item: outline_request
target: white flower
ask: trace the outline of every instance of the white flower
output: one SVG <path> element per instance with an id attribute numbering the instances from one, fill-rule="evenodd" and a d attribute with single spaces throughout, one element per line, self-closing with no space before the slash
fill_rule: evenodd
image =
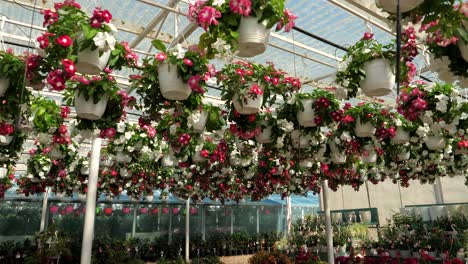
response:
<path id="1" fill-rule="evenodd" d="M 280 119 L 279 121 L 278 119 L 278 125 L 280 128 L 281 129 L 287 133 L 289 133 L 293 131 L 294 129 L 294 124 L 292 122 L 288 122 L 288 121 L 284 119 Z"/>
<path id="2" fill-rule="evenodd" d="M 117 125 L 117 132 L 120 133 L 124 133 L 125 129 L 125 123 L 123 122 L 119 122 Z"/>
<path id="3" fill-rule="evenodd" d="M 181 44 L 177 44 L 176 47 L 173 48 L 172 53 L 174 55 L 178 58 L 176 59 L 182 59 L 186 56 L 185 55 L 186 52 Z"/>
<path id="4" fill-rule="evenodd" d="M 436 105 L 436 110 L 443 112 L 446 112 L 447 110 L 447 103 L 449 102 L 445 101 L 439 101 Z"/>
<path id="5" fill-rule="evenodd" d="M 398 117 L 395 121 L 395 125 L 398 127 L 401 127 L 402 126 L 402 122 Z"/>
<path id="6" fill-rule="evenodd" d="M 213 3 L 212 4 L 216 6 L 220 6 L 224 4 L 225 2 L 225 0 L 213 0 Z"/>
<path id="7" fill-rule="evenodd" d="M 95 45 L 98 49 L 103 50 L 114 50 L 115 44 L 116 44 L 116 40 L 115 37 L 110 34 L 106 32 L 98 32 L 93 39 Z"/>
<path id="8" fill-rule="evenodd" d="M 220 38 L 218 38 L 217 41 L 212 44 L 212 48 L 216 50 L 219 53 L 224 53 L 226 51 L 231 49 L 231 47 L 227 42 Z"/>

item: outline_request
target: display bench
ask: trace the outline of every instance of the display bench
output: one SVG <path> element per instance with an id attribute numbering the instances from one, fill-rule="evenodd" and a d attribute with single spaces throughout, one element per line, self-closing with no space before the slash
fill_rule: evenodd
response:
<path id="1" fill-rule="evenodd" d="M 349 209 L 335 210 L 331 210 L 331 216 L 332 220 L 335 224 L 344 225 L 349 224 L 360 223 L 365 224 L 371 227 L 375 226 L 379 226 L 379 217 L 377 208 L 359 208 L 355 209 Z M 324 211 L 318 211 L 318 214 L 322 216 L 324 215 Z"/>
<path id="2" fill-rule="evenodd" d="M 468 203 L 446 203 L 444 204 L 433 204 L 413 205 L 409 205 L 404 207 L 402 212 L 404 212 L 416 215 L 421 215 L 423 221 L 428 222 L 434 221 L 438 218 L 449 216 L 453 214 L 458 212 L 464 214 L 468 219 Z"/>

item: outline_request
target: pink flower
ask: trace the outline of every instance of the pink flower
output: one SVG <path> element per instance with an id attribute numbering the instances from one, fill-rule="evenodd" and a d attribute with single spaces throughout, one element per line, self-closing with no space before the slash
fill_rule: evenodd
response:
<path id="1" fill-rule="evenodd" d="M 250 93 L 254 94 L 255 95 L 261 95 L 263 94 L 263 90 L 261 88 L 258 84 L 255 83 L 251 85 L 250 89 Z"/>
<path id="2" fill-rule="evenodd" d="M 57 214 L 57 213 L 59 209 L 59 207 L 57 206 L 51 206 L 50 209 L 50 213 L 53 214 Z"/>
<path id="3" fill-rule="evenodd" d="M 229 3 L 230 8 L 233 13 L 235 13 L 246 16 L 246 17 L 249 16 L 252 10 L 251 7 L 252 4 L 250 0 L 230 0 Z"/>
<path id="4" fill-rule="evenodd" d="M 75 65 L 73 61 L 69 59 L 63 59 L 61 62 L 64 68 L 64 69 L 68 76 L 72 76 L 76 73 L 76 69 Z"/>
<path id="5" fill-rule="evenodd" d="M 67 35 L 62 35 L 64 36 L 61 36 L 56 39 L 56 43 L 66 48 L 66 47 L 70 47 L 73 43 L 72 39 Z"/>
<path id="6" fill-rule="evenodd" d="M 285 27 L 284 31 L 286 32 L 290 32 L 291 30 L 295 25 L 295 21 L 298 17 L 292 13 L 289 9 L 285 9 L 284 12 L 284 14 L 285 18 L 282 18 L 279 22 L 277 26 L 277 30 L 279 30 L 283 28 L 284 24 L 286 24 Z"/>
<path id="7" fill-rule="evenodd" d="M 202 10 L 199 12 L 198 17 L 198 23 L 205 29 L 203 30 L 207 30 L 209 26 L 214 25 L 218 25 L 219 22 L 216 19 L 221 17 L 221 12 L 210 6 L 204 6 Z"/>
<path id="8" fill-rule="evenodd" d="M 369 32 L 366 32 L 363 37 L 364 40 L 369 40 L 373 38 L 374 36 L 374 34 Z"/>
<path id="9" fill-rule="evenodd" d="M 166 60 L 167 59 L 167 55 L 166 54 L 161 52 L 161 53 L 156 54 L 156 59 L 160 61 L 161 62 Z"/>
<path id="10" fill-rule="evenodd" d="M 67 131 L 67 126 L 65 125 L 61 125 L 58 130 L 60 134 L 64 135 L 67 134 L 68 130 Z"/>
<path id="11" fill-rule="evenodd" d="M 148 212 L 148 208 L 141 208 L 140 211 L 141 214 L 147 214 Z"/>
<path id="12" fill-rule="evenodd" d="M 199 84 L 202 79 L 201 76 L 197 75 L 194 75 L 189 78 L 188 82 L 187 82 L 192 91 L 194 91 L 199 92 L 201 87 L 200 88 L 200 84 Z"/>
<path id="13" fill-rule="evenodd" d="M 343 117 L 342 120 L 343 123 L 349 123 L 354 122 L 354 118 L 352 116 L 348 115 L 347 115 Z"/>
<path id="14" fill-rule="evenodd" d="M 132 210 L 128 207 L 124 207 L 126 208 L 122 208 L 122 213 L 126 215 L 128 215 L 131 211 Z"/>
<path id="15" fill-rule="evenodd" d="M 14 126 L 10 124 L 4 123 L 0 123 L 0 135 L 9 135 L 13 134 L 14 130 Z"/>
<path id="16" fill-rule="evenodd" d="M 412 103 L 412 106 L 418 110 L 425 110 L 427 107 L 427 103 L 424 99 L 417 97 L 419 98 L 415 99 Z"/>
<path id="17" fill-rule="evenodd" d="M 31 149 L 30 151 L 29 149 L 29 154 L 30 156 L 34 156 L 36 153 L 36 149 Z"/>
<path id="18" fill-rule="evenodd" d="M 157 132 L 155 128 L 151 127 L 147 127 L 146 130 L 147 130 L 147 134 L 149 138 L 153 138 L 155 137 Z"/>
<path id="19" fill-rule="evenodd" d="M 184 58 L 183 63 L 188 66 L 190 67 L 193 66 L 193 62 L 189 59 L 188 58 Z"/>

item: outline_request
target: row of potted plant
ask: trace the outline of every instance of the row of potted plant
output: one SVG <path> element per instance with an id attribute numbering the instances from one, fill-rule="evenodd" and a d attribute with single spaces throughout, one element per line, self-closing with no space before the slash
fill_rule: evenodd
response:
<path id="1" fill-rule="evenodd" d="M 466 86 L 468 76 L 466 72 L 468 66 L 467 57 L 467 4 L 463 1 L 456 1 L 444 0 L 440 1 L 420 0 L 406 1 L 400 5 L 402 13 L 403 22 L 414 26 L 419 29 L 412 32 L 417 38 L 414 44 L 427 46 L 430 56 L 429 66 L 431 70 L 437 72 L 440 79 L 446 82 L 453 82 L 458 81 L 462 86 Z M 396 1 L 390 0 L 376 0 L 377 5 L 391 14 L 389 17 L 391 21 L 396 21 Z"/>

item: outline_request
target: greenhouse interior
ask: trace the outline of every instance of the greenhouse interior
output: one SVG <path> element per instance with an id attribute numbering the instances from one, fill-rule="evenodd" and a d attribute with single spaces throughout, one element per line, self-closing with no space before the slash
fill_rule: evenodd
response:
<path id="1" fill-rule="evenodd" d="M 0 264 L 99 263 L 121 264 L 140 263 L 248 263 L 252 264 L 417 263 L 468 264 L 468 0 L 24 0 L 0 0 Z"/>

